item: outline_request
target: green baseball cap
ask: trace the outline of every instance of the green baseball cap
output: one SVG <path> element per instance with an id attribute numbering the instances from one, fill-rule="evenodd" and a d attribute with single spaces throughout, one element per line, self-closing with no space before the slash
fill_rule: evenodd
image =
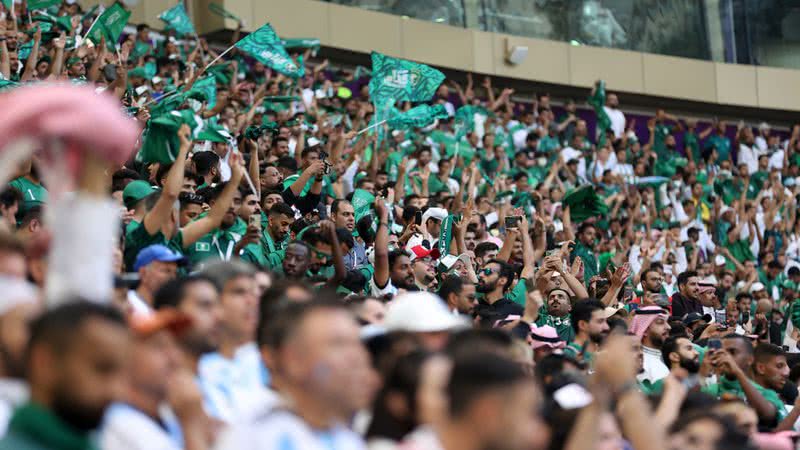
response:
<path id="1" fill-rule="evenodd" d="M 156 191 L 149 183 L 143 180 L 135 180 L 131 182 L 124 188 L 122 196 L 124 205 L 130 209 L 139 201 Z"/>

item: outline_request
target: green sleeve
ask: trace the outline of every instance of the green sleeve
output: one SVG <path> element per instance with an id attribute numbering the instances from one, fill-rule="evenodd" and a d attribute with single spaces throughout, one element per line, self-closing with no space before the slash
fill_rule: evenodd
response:
<path id="1" fill-rule="evenodd" d="M 527 291 L 524 280 L 521 279 L 509 293 L 507 296 L 508 299 L 521 306 L 524 307 L 526 302 L 527 295 Z"/>
<path id="2" fill-rule="evenodd" d="M 265 268 L 270 270 L 274 270 L 281 266 L 282 269 L 282 263 L 285 257 L 285 250 L 278 250 L 267 255 L 266 260 Z"/>

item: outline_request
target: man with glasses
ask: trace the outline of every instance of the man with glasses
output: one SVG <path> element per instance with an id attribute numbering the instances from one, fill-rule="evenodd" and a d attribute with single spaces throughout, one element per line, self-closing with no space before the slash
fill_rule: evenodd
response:
<path id="1" fill-rule="evenodd" d="M 414 272 L 414 281 L 417 288 L 422 291 L 430 291 L 436 289 L 437 281 L 435 267 L 435 259 L 438 255 L 438 249 L 429 250 L 420 245 L 412 248 L 410 254 L 410 259 L 412 264 L 412 268 Z"/>
<path id="2" fill-rule="evenodd" d="M 495 259 L 486 263 L 478 274 L 478 283 L 476 287 L 477 292 L 483 294 L 483 298 L 479 302 L 477 313 L 486 321 L 494 322 L 510 315 L 516 315 L 521 316 L 523 313 L 523 307 L 513 302 L 507 298 L 505 294 L 509 291 L 514 280 L 514 270 L 508 263 Z"/>

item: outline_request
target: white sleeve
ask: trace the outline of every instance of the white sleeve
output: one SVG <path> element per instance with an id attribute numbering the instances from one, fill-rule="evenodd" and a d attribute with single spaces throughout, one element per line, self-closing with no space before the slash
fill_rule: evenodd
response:
<path id="1" fill-rule="evenodd" d="M 46 289 L 47 304 L 51 307 L 76 297 L 96 302 L 106 303 L 111 301 L 113 286 L 112 269 L 114 248 L 117 244 L 119 217 L 119 211 L 114 201 L 78 194 L 73 196 L 66 196 L 50 204 L 46 210 L 46 222 L 51 224 L 52 239 L 48 262 Z"/>

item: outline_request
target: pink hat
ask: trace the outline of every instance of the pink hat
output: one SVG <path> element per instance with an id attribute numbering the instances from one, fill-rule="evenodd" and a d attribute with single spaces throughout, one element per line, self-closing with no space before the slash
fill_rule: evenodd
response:
<path id="1" fill-rule="evenodd" d="M 549 347 L 552 349 L 561 349 L 565 348 L 566 344 L 558 335 L 556 329 L 550 326 L 546 325 L 537 328 L 536 325 L 531 325 L 532 348 L 535 350 L 542 347 Z"/>
<path id="2" fill-rule="evenodd" d="M 4 152 L 10 144 L 24 138 L 32 139 L 42 147 L 47 147 L 52 139 L 56 139 L 64 144 L 65 160 L 76 174 L 78 170 L 80 153 L 91 152 L 105 161 L 122 164 L 127 160 L 133 151 L 140 132 L 139 125 L 122 112 L 120 101 L 105 93 L 96 93 L 94 87 L 63 84 L 39 84 L 18 88 L 0 95 L 0 152 Z"/>
<path id="3" fill-rule="evenodd" d="M 641 339 L 646 331 L 655 320 L 660 317 L 667 320 L 668 316 L 661 307 L 655 306 L 648 306 L 635 310 L 629 331 Z"/>

